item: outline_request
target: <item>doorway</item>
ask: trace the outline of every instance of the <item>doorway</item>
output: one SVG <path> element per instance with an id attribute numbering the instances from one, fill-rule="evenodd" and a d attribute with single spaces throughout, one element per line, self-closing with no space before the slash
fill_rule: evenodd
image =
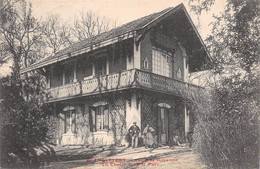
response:
<path id="1" fill-rule="evenodd" d="M 168 143 L 169 131 L 169 126 L 168 128 L 169 124 L 169 109 L 165 107 L 159 107 L 158 110 L 159 111 L 158 114 L 158 142 L 164 145 Z"/>

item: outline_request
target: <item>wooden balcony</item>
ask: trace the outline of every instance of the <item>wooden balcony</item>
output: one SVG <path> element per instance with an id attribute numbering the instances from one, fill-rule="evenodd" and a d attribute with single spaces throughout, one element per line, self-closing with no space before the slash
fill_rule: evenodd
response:
<path id="1" fill-rule="evenodd" d="M 122 90 L 130 88 L 141 88 L 149 90 L 157 91 L 179 96 L 189 99 L 194 99 L 199 97 L 204 92 L 204 88 L 177 80 L 137 69 L 133 69 L 122 72 L 114 74 L 110 74 L 105 76 L 99 77 L 95 77 L 91 79 L 86 80 L 72 83 L 57 87 L 48 89 L 46 91 L 48 97 L 46 99 L 47 102 L 51 102 L 73 98 L 101 93 L 110 92 L 118 90 Z"/>

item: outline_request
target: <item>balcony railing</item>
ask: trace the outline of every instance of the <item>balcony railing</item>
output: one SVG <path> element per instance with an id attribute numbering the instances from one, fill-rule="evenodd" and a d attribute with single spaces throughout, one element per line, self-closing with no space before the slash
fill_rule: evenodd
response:
<path id="1" fill-rule="evenodd" d="M 48 89 L 47 90 L 48 97 L 46 98 L 47 102 L 51 102 L 61 100 L 63 100 L 79 96 L 83 96 L 101 93 L 125 89 L 130 88 L 143 88 L 156 91 L 170 93 L 168 94 L 178 95 L 185 98 L 190 99 L 194 99 L 204 92 L 204 89 L 198 86 L 170 78 L 137 69 L 133 69 L 122 72 L 99 77 L 95 77 L 91 79 L 86 80 L 72 83 L 57 87 Z"/>

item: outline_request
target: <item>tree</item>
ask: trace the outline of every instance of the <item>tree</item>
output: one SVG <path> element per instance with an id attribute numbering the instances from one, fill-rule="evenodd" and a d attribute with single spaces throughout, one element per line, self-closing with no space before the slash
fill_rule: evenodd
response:
<path id="1" fill-rule="evenodd" d="M 31 4 L 26 2 L 22 0 L 14 0 L 4 1 L 2 0 L 1 3 L 4 4 L 1 10 L 1 16 L 3 24 L 1 24 L 0 29 L 0 45 L 3 50 L 1 54 L 2 61 L 7 60 L 5 59 L 10 58 L 14 61 L 13 71 L 18 77 L 19 75 L 21 66 L 27 67 L 28 65 L 32 63 L 42 55 L 40 55 L 42 48 L 42 42 L 41 38 L 42 36 L 41 25 L 32 15 L 32 8 Z"/>
<path id="2" fill-rule="evenodd" d="M 37 148 L 44 149 L 49 140 L 47 133 L 48 130 L 47 125 L 47 120 L 50 115 L 51 109 L 52 111 L 51 105 L 42 104 L 41 98 L 37 95 L 35 95 L 36 91 L 40 92 L 40 88 L 34 88 L 38 85 L 32 85 L 31 91 L 33 92 L 31 97 L 35 98 L 27 102 L 21 94 L 22 85 L 21 87 L 22 82 L 18 81 L 14 76 L 1 78 L 1 100 L 0 104 L 1 110 L 0 109 L 1 121 L 0 129 L 1 137 L 1 155 L 0 153 L 1 161 L 1 167 L 22 168 L 39 168 L 40 162 L 37 152 Z M 40 78 L 30 76 L 29 79 L 33 84 L 40 84 L 36 81 Z"/>
<path id="3" fill-rule="evenodd" d="M 79 15 L 79 18 L 74 20 L 74 24 L 72 30 L 73 35 L 75 40 L 78 41 L 84 40 L 89 38 L 93 38 L 95 36 L 107 31 L 113 27 L 115 27 L 115 23 L 104 17 L 103 18 L 94 13 L 95 12 L 89 11 L 87 12 L 81 11 Z"/>
<path id="4" fill-rule="evenodd" d="M 235 65 L 247 71 L 247 73 L 254 73 L 251 71 L 257 69 L 260 57 L 259 54 L 259 30 L 260 25 L 259 18 L 259 0 L 238 0 L 227 0 L 226 8 L 221 14 L 220 16 L 214 16 L 215 20 L 211 23 L 213 27 L 212 28 L 211 34 L 206 40 L 208 46 L 211 53 L 212 57 L 215 62 L 214 66 L 225 65 Z M 191 0 L 191 8 L 196 14 L 200 15 L 204 10 L 208 11 L 214 4 L 215 0 L 202 0 L 204 1 Z M 195 2 L 201 2 L 196 4 Z"/>
<path id="5" fill-rule="evenodd" d="M 47 55 L 53 54 L 62 49 L 72 44 L 73 43 L 72 38 L 72 31 L 71 27 L 67 26 L 69 24 L 63 22 L 59 16 L 60 15 L 50 15 L 43 24 L 43 30 L 45 46 L 47 51 L 45 55 L 49 56 Z"/>
<path id="6" fill-rule="evenodd" d="M 81 11 L 74 20 L 73 26 L 69 24 L 68 21 L 64 22 L 65 21 L 61 19 L 59 15 L 52 15 L 48 16 L 46 20 L 43 23 L 43 28 L 42 26 L 45 47 L 45 51 L 44 56 L 47 56 L 55 53 L 62 49 L 79 41 L 85 40 L 90 38 L 92 40 L 93 37 L 102 33 L 109 30 L 113 25 L 112 24 L 113 22 L 108 19 L 104 17 L 103 18 L 91 11 L 86 11 L 88 12 Z"/>
<path id="7" fill-rule="evenodd" d="M 197 123 L 195 129 L 195 149 L 200 155 L 204 162 L 213 168 L 259 168 L 259 135 L 260 89 L 259 85 L 260 81 L 259 62 L 259 10 L 260 2 L 257 0 L 227 0 L 226 8 L 220 16 L 214 16 L 215 20 L 212 22 L 213 28 L 210 35 L 206 40 L 213 62 L 213 68 L 211 71 L 218 75 L 218 81 L 213 84 L 210 92 L 211 98 L 195 104 L 195 109 L 197 117 Z M 214 5 L 215 0 L 202 0 L 204 1 L 191 0 L 191 7 L 193 11 L 198 14 L 206 10 L 210 10 L 210 6 Z"/>
<path id="8" fill-rule="evenodd" d="M 3 5 L 1 9 L 1 21 L 2 23 L 0 27 L 0 45 L 1 49 L 4 49 L 1 54 L 1 59 L 3 62 L 8 58 L 13 60 L 12 74 L 9 76 L 1 79 L 1 86 L 0 110 L 1 122 L 0 126 L 1 140 L 1 167 L 22 168 L 39 168 L 39 162 L 36 148 L 44 148 L 45 143 L 49 141 L 47 134 L 47 130 L 46 121 L 51 111 L 51 106 L 43 103 L 43 98 L 42 87 L 43 85 L 41 76 L 37 73 L 33 73 L 21 79 L 20 70 L 22 66 L 26 67 L 40 57 L 43 50 L 42 31 L 42 26 L 32 15 L 31 5 L 21 0 L 11 0 L 9 1 L 0 1 Z"/>

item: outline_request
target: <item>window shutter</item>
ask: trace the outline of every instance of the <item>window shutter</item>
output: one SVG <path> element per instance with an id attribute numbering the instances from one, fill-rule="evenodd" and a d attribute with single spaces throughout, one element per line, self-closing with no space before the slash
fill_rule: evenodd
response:
<path id="1" fill-rule="evenodd" d="M 62 113 L 59 114 L 60 118 L 60 138 L 62 135 L 65 131 L 65 115 Z"/>
<path id="2" fill-rule="evenodd" d="M 95 132 L 96 130 L 96 122 L 95 117 L 96 119 L 95 114 L 96 107 L 95 109 L 95 107 L 91 107 L 90 110 L 89 118 L 90 122 L 90 130 L 91 132 Z"/>
<path id="3" fill-rule="evenodd" d="M 104 106 L 104 128 L 107 132 L 108 130 L 109 116 L 108 115 L 108 106 Z"/>
<path id="4" fill-rule="evenodd" d="M 157 112 L 158 118 L 157 117 L 158 121 L 157 126 L 158 124 L 157 129 L 158 129 L 157 132 L 158 142 L 161 142 L 161 125 L 162 127 L 161 120 L 161 107 L 158 106 L 157 108 Z"/>
<path id="5" fill-rule="evenodd" d="M 72 128 L 71 130 L 74 134 L 76 131 L 76 112 L 74 109 L 72 112 Z"/>

